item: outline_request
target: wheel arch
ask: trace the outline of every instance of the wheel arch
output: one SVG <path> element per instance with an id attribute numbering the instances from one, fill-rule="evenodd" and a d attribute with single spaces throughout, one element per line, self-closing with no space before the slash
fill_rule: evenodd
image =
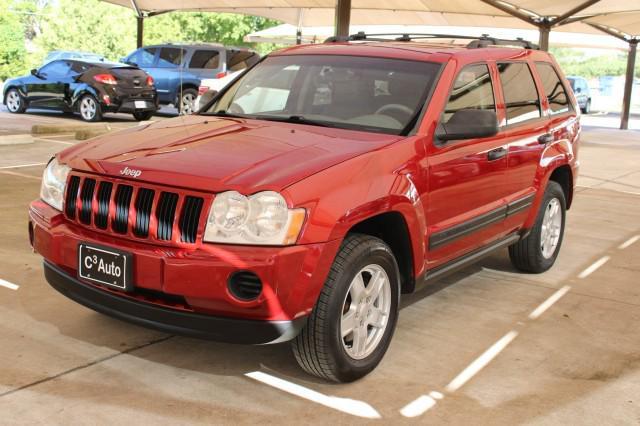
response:
<path id="1" fill-rule="evenodd" d="M 573 172 L 571 168 L 568 164 L 564 164 L 557 167 L 552 171 L 549 177 L 549 181 L 553 181 L 557 183 L 562 187 L 565 196 L 566 206 L 567 211 L 572 204 L 573 196 Z"/>
<path id="2" fill-rule="evenodd" d="M 407 223 L 404 217 L 400 212 L 394 211 L 389 211 L 368 218 L 352 226 L 349 230 L 346 235 L 356 233 L 368 235 L 379 238 L 387 244 L 391 249 L 398 265 L 401 281 L 401 289 L 403 293 L 411 293 L 415 288 L 414 263 L 414 256 L 411 241 L 411 237 Z"/>

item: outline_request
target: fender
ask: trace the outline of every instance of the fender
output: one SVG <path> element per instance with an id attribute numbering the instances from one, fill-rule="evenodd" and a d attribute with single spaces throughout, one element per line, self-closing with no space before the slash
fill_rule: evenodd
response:
<path id="1" fill-rule="evenodd" d="M 88 93 L 94 96 L 98 101 L 98 102 L 102 103 L 98 93 L 94 88 L 89 85 L 85 83 L 80 83 L 74 87 L 74 90 L 71 96 L 70 103 L 69 107 L 75 110 L 76 104 L 84 94 Z"/>
<path id="2" fill-rule="evenodd" d="M 424 268 L 426 221 L 420 195 L 422 192 L 416 176 L 417 165 L 411 161 L 405 164 L 398 165 L 396 158 L 418 158 L 416 150 L 421 144 L 409 138 L 399 142 L 393 143 L 377 151 L 373 151 L 331 167 L 285 189 L 282 194 L 291 201 L 293 206 L 306 208 L 308 214 L 304 227 L 298 240 L 298 244 L 307 244 L 338 240 L 342 240 L 353 226 L 365 220 L 384 213 L 396 212 L 401 214 L 407 226 L 413 257 L 414 272 L 418 273 Z"/>
<path id="3" fill-rule="evenodd" d="M 568 140 L 563 139 L 546 146 L 542 153 L 534 181 L 534 186 L 536 189 L 536 196 L 528 217 L 523 226 L 524 229 L 530 229 L 534 225 L 544 194 L 545 189 L 553 172 L 559 167 L 567 165 L 571 167 L 572 171 L 572 186 L 575 186 L 576 176 L 576 158 L 573 146 Z M 567 200 L 568 206 L 571 200 Z"/>
<path id="4" fill-rule="evenodd" d="M 3 95 L 2 102 L 5 106 L 6 104 L 6 95 L 9 90 L 14 88 L 18 90 L 19 94 L 24 98 L 28 106 L 28 100 L 27 98 L 28 94 L 26 88 L 26 84 L 25 84 L 21 82 L 17 82 L 13 83 L 9 82 L 9 85 L 5 84 L 5 86 L 3 89 Z"/>

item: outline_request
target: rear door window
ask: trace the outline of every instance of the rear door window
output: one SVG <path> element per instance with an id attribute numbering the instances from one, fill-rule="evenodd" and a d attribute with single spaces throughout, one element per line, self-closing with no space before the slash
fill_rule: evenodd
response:
<path id="1" fill-rule="evenodd" d="M 555 70 L 550 64 L 542 62 L 536 62 L 535 66 L 538 72 L 544 91 L 549 103 L 549 107 L 552 115 L 567 112 L 571 109 L 566 91 Z M 582 88 L 583 82 L 579 81 L 580 85 L 577 87 Z"/>
<path id="2" fill-rule="evenodd" d="M 184 56 L 186 52 L 185 49 L 179 48 L 167 47 L 163 47 L 160 51 L 160 56 L 158 60 L 158 67 L 165 68 L 174 68 L 180 66 L 182 63 Z"/>
<path id="3" fill-rule="evenodd" d="M 220 52 L 217 50 L 196 50 L 193 54 L 189 64 L 189 68 L 200 69 L 218 69 L 220 66 Z"/>
<path id="4" fill-rule="evenodd" d="M 444 111 L 443 122 L 447 123 L 453 114 L 460 110 L 471 109 L 488 110 L 495 111 L 495 102 L 491 78 L 487 64 L 477 64 L 468 66 L 462 69 L 456 78 Z"/>
<path id="5" fill-rule="evenodd" d="M 511 62 L 507 63 L 499 63 L 498 68 L 505 101 L 507 126 L 541 117 L 540 103 L 538 94 L 532 74 L 527 63 L 523 62 Z"/>
<path id="6" fill-rule="evenodd" d="M 242 70 L 251 66 L 255 64 L 260 58 L 258 54 L 254 52 L 250 51 L 236 50 L 227 50 L 227 70 L 231 72 L 238 71 Z"/>

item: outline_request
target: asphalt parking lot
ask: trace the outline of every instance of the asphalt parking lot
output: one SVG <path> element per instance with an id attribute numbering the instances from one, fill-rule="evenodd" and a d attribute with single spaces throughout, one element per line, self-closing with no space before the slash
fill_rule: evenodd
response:
<path id="1" fill-rule="evenodd" d="M 379 367 L 362 381 L 344 385 L 329 384 L 304 374 L 298 367 L 288 344 L 252 347 L 223 344 L 167 335 L 111 319 L 80 306 L 57 293 L 44 281 L 40 257 L 30 250 L 27 235 L 27 206 L 38 194 L 43 165 L 54 152 L 77 142 L 66 135 L 52 136 L 6 138 L 0 146 L 0 288 L 0 424 L 55 423 L 73 424 L 130 422 L 132 418 L 140 424 L 235 423 L 332 422 L 342 424 L 379 419 L 389 423 L 402 421 L 441 424 L 640 424 L 640 142 L 640 132 L 590 129 L 582 136 L 580 186 L 569 214 L 563 248 L 555 268 L 542 275 L 521 275 L 512 268 L 504 251 L 402 300 L 399 324 L 389 351 Z"/>

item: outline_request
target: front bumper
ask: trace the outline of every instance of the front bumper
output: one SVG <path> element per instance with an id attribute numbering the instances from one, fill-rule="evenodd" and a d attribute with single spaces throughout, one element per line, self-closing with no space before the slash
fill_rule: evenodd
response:
<path id="1" fill-rule="evenodd" d="M 183 247 L 131 238 L 85 227 L 66 219 L 63 214 L 39 200 L 30 204 L 29 231 L 32 247 L 44 257 L 46 277 L 54 287 L 72 299 L 95 310 L 127 320 L 169 332 L 212 338 L 217 340 L 256 343 L 285 340 L 293 337 L 313 309 L 341 241 L 284 247 L 259 247 L 205 244 L 201 242 Z M 89 243 L 110 247 L 131 253 L 133 290 L 127 293 L 77 278 L 79 243 Z M 228 278 L 240 270 L 252 271 L 262 281 L 262 292 L 254 301 L 239 300 L 228 289 Z M 244 331 L 256 327 L 256 336 Z M 247 336 L 234 336 L 239 333 Z"/>
<path id="2" fill-rule="evenodd" d="M 126 298 L 107 292 L 81 282 L 45 260 L 44 265 L 45 277 L 51 286 L 67 297 L 87 307 L 104 314 L 139 325 L 164 332 L 231 343 L 250 344 L 260 344 L 284 342 L 293 339 L 305 325 L 307 316 L 288 321 L 262 321 L 220 317 L 168 309 Z"/>

